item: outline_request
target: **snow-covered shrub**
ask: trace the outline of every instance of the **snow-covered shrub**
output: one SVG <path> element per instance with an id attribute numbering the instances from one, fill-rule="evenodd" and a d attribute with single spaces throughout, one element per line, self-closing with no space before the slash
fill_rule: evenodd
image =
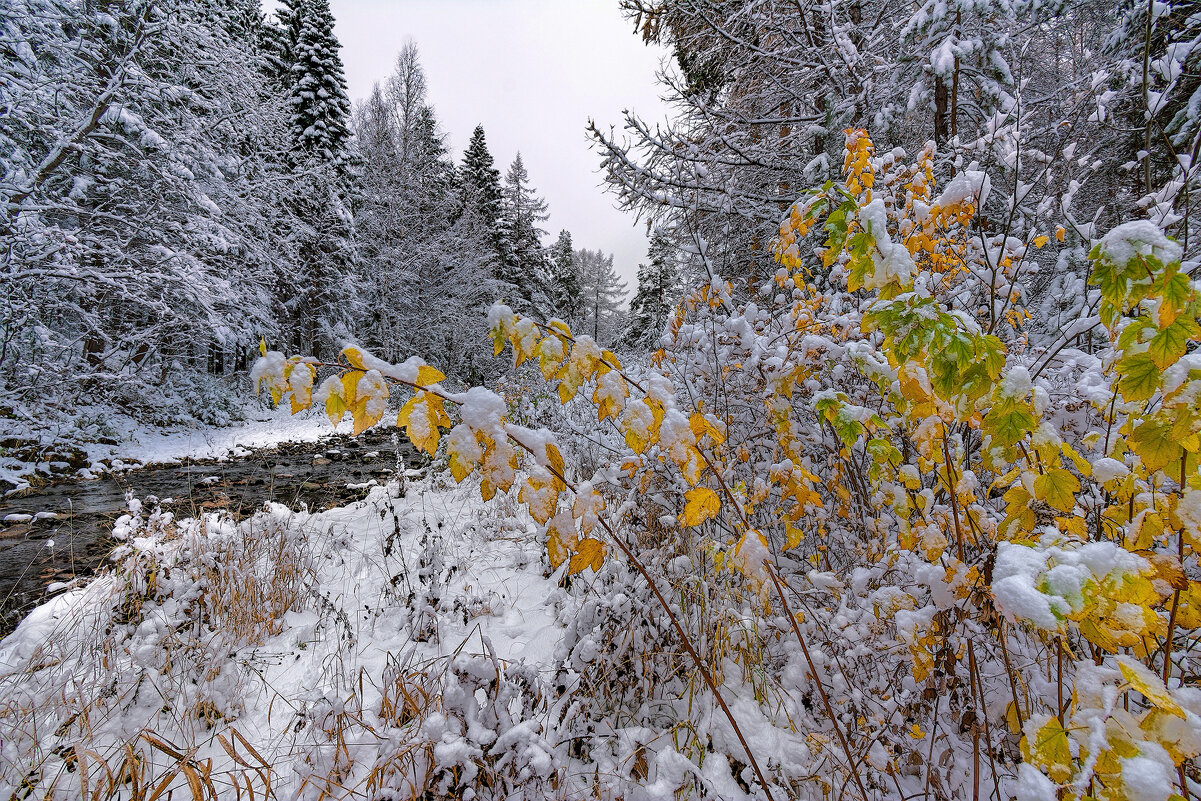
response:
<path id="1" fill-rule="evenodd" d="M 999 797 L 1020 793 L 1121 798 L 1154 774 L 1156 798 L 1171 775 L 1186 796 L 1200 717 L 1190 687 L 1196 631 L 1201 372 L 1201 292 L 1174 243 L 1149 221 L 1121 225 L 1095 243 L 1082 315 L 1047 350 L 1029 347 L 1022 282 L 1025 260 L 1066 233 L 1025 215 L 999 234 L 976 218 L 992 182 L 971 164 L 940 189 L 933 182 L 933 144 L 910 162 L 900 150 L 878 155 L 864 132 L 849 130 L 842 181 L 817 188 L 791 208 L 772 247 L 780 270 L 747 300 L 716 276 L 682 300 L 650 365 L 630 366 L 556 320 L 544 325 L 494 305 L 489 318 L 496 352 L 511 347 L 516 365 L 535 364 L 563 403 L 591 404 L 609 454 L 590 474 L 569 463 L 571 437 L 510 418 L 515 408 L 487 389 L 449 392 L 437 372 L 414 361 L 392 366 L 352 347 L 326 410 L 370 425 L 381 378 L 414 390 L 397 422 L 419 448 L 436 453 L 445 428 L 448 467 L 456 480 L 477 479 L 485 501 L 512 488 L 539 528 L 551 567 L 589 579 L 601 598 L 576 605 L 561 657 L 564 671 L 580 677 L 570 703 L 593 691 L 596 721 L 611 712 L 637 729 L 658 726 L 689 734 L 668 748 L 643 742 L 644 775 L 662 792 L 826 795 L 976 797 L 988 784 Z M 278 398 L 289 393 L 289 371 L 309 369 L 309 359 L 268 353 L 263 379 Z M 593 732 L 583 751 L 633 754 L 618 723 Z M 1087 701 L 1094 665 L 1116 669 L 1112 695 Z M 650 657 L 650 685 L 620 680 L 627 661 Z M 1068 345 L 1095 329 L 1100 352 L 1087 354 Z M 666 655 L 654 655 L 642 625 L 657 633 Z M 1109 715 L 1118 694 L 1129 719 Z M 676 658 L 696 673 L 685 687 Z"/>

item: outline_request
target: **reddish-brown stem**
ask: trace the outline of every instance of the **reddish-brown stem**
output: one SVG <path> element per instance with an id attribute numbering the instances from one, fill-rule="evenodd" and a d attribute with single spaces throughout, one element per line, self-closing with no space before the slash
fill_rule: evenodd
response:
<path id="1" fill-rule="evenodd" d="M 819 693 L 824 708 L 847 760 L 848 771 L 854 780 L 864 801 L 869 798 L 858 773 L 855 769 L 856 763 L 838 721 L 815 665 L 808 650 L 806 642 L 788 602 L 781 583 L 770 563 L 764 563 L 764 568 L 772 582 L 795 635 L 800 645 L 811 675 Z"/>
<path id="2" fill-rule="evenodd" d="M 1162 679 L 1166 688 L 1171 674 L 1171 658 L 1174 634 L 1180 594 L 1180 590 L 1174 590 L 1172 605 L 1170 612 L 1166 639 L 1164 649 L 1164 662 L 1162 674 Z"/>
<path id="3" fill-rule="evenodd" d="M 605 520 L 599 521 L 614 542 L 644 579 L 661 607 L 665 611 L 683 646 L 707 684 L 746 753 L 748 761 L 769 801 L 774 800 L 766 777 L 759 765 L 744 736 L 740 727 L 724 699 L 711 673 L 692 644 L 690 639 L 666 600 L 659 590 L 654 579 L 629 546 L 616 536 Z"/>
<path id="4" fill-rule="evenodd" d="M 951 502 L 955 529 L 958 559 L 961 563 L 966 561 L 963 539 L 963 534 L 960 521 L 955 485 L 956 481 L 953 475 L 951 463 L 952 459 L 947 437 L 947 431 L 944 424 L 943 429 L 943 447 L 945 459 L 945 466 L 948 484 L 948 492 Z"/>
<path id="5" fill-rule="evenodd" d="M 1175 626 L 1177 615 L 1180 593 L 1180 589 L 1174 591 L 1164 650 L 1164 661 L 1162 677 L 1166 688 L 1171 672 L 1171 658 Z M 1185 488 L 1187 464 L 1187 450 L 1181 459 L 1179 483 L 1182 495 Z M 1182 531 L 1178 538 L 1178 558 L 1183 568 L 1184 550 L 1184 536 Z"/>
<path id="6" fill-rule="evenodd" d="M 1019 730 L 1024 729 L 1024 719 L 1015 679 L 1015 673 L 1011 666 L 1006 644 L 1004 628 L 1003 625 L 998 628 L 998 639 L 1001 649 L 1006 672 L 1010 682 L 1015 712 L 1018 720 L 1018 726 Z"/>
<path id="7" fill-rule="evenodd" d="M 1063 680 L 1063 650 L 1062 637 L 1056 637 L 1057 682 L 1057 720 L 1062 728 L 1064 721 Z"/>
<path id="8" fill-rule="evenodd" d="M 608 534 L 611 541 L 619 548 L 645 581 L 679 637 L 682 645 L 705 681 L 747 755 L 748 761 L 769 801 L 774 801 L 767 778 L 755 758 L 736 719 L 724 699 L 711 672 L 695 649 L 689 636 L 659 589 L 655 580 L 633 551 L 613 530 L 604 519 L 597 520 Z M 547 467 L 548 471 L 574 492 L 575 486 L 553 467 Z M 536 456 L 533 450 L 526 445 L 510 435 L 511 439 L 520 447 Z"/>

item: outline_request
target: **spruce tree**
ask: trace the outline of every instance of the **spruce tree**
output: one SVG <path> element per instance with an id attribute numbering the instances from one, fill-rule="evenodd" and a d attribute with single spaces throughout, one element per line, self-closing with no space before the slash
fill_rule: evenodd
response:
<path id="1" fill-rule="evenodd" d="M 502 219 L 502 195 L 499 174 L 487 145 L 483 125 L 476 125 L 463 156 L 463 161 L 458 174 L 459 196 L 459 214 L 475 216 L 475 223 L 486 231 L 491 248 L 490 263 L 497 268 L 506 260 L 507 239 Z"/>
<path id="2" fill-rule="evenodd" d="M 583 294 L 570 232 L 564 229 L 560 233 L 550 252 L 549 262 L 548 293 L 551 307 L 550 312 L 567 322 L 573 323 L 579 318 L 583 305 Z"/>
<path id="3" fill-rule="evenodd" d="M 289 150 L 287 161 L 297 173 L 286 202 L 295 218 L 298 269 L 286 269 L 279 275 L 279 295 L 282 299 L 281 316 L 288 320 L 288 337 L 297 349 L 319 354 L 346 336 L 352 318 L 349 307 L 351 277 L 356 261 L 351 199 L 354 159 L 348 147 L 350 108 L 329 0 L 285 0 L 277 14 L 281 30 L 263 37 L 271 53 L 272 71 L 289 99 Z"/>
<path id="4" fill-rule="evenodd" d="M 508 245 L 506 256 L 498 271 L 498 279 L 514 287 L 513 307 L 519 312 L 545 317 L 545 309 L 548 304 L 544 283 L 547 273 L 547 254 L 541 240 L 545 232 L 539 225 L 549 218 L 546 201 L 540 197 L 532 187 L 522 158 L 519 151 L 507 172 L 503 189 L 503 222 Z"/>
<path id="5" fill-rule="evenodd" d="M 629 321 L 623 336 L 623 344 L 627 347 L 638 349 L 650 347 L 662 332 L 671 310 L 678 281 L 678 273 L 672 261 L 672 249 L 667 240 L 657 231 L 651 241 L 648 253 L 648 264 L 640 264 L 637 275 L 638 286 L 629 308 Z"/>
<path id="6" fill-rule="evenodd" d="M 312 155 L 326 162 L 340 162 L 350 133 L 348 128 L 350 108 L 340 55 L 340 44 L 334 34 L 334 20 L 328 0 L 287 0 L 279 16 L 285 27 L 287 81 L 292 105 L 291 128 L 295 145 L 300 153 Z"/>

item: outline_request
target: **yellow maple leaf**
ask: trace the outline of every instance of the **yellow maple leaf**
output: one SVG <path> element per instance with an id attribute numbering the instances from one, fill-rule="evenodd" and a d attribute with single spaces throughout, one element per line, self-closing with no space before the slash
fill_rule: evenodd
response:
<path id="1" fill-rule="evenodd" d="M 682 448 L 682 454 L 673 455 L 673 459 L 680 468 L 687 481 L 694 486 L 699 483 L 704 472 L 705 464 L 701 453 L 695 446 L 687 445 Z M 680 449 L 672 449 L 676 451 Z"/>
<path id="2" fill-rule="evenodd" d="M 1045 235 L 1039 235 L 1033 239 L 1033 243 L 1036 248 L 1042 248 L 1050 239 Z"/>
<path id="3" fill-rule="evenodd" d="M 684 511 L 679 517 L 681 524 L 687 526 L 697 526 L 707 520 L 716 516 L 721 507 L 721 502 L 716 492 L 706 487 L 697 487 L 685 493 L 686 501 Z"/>
<path id="4" fill-rule="evenodd" d="M 1024 738 L 1024 744 L 1030 755 L 1029 761 L 1046 772 L 1052 782 L 1061 783 L 1068 781 L 1073 774 L 1073 763 L 1068 736 L 1063 726 L 1056 717 L 1048 716 L 1042 726 L 1037 726 L 1037 720 L 1027 722 L 1027 732 L 1033 730 L 1034 736 Z"/>
<path id="5" fill-rule="evenodd" d="M 609 417 L 616 419 L 623 410 L 625 405 L 625 400 L 630 394 L 625 380 L 620 373 L 615 370 L 607 370 L 597 380 L 593 395 L 593 401 L 597 405 L 598 421 L 602 422 Z"/>
<path id="6" fill-rule="evenodd" d="M 581 528 L 585 534 L 589 534 L 597 523 L 599 516 L 605 509 L 605 502 L 603 496 L 592 487 L 590 482 L 585 482 L 578 488 L 571 513 L 580 520 Z"/>
<path id="7" fill-rule="evenodd" d="M 1080 490 L 1080 484 L 1073 474 L 1063 468 L 1052 468 L 1036 478 L 1034 482 L 1035 495 L 1039 499 L 1044 501 L 1054 508 L 1065 512 L 1071 511 L 1075 504 L 1075 493 Z"/>

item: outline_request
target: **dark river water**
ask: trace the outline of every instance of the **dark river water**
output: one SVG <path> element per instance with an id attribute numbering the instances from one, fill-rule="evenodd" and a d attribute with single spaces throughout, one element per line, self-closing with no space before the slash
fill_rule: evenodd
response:
<path id="1" fill-rule="evenodd" d="M 0 521 L 10 515 L 34 515 L 34 520 L 0 522 L 0 635 L 10 632 L 25 612 L 47 597 L 47 585 L 89 577 L 113 547 L 111 531 L 114 521 L 126 512 L 128 491 L 144 502 L 156 500 L 182 518 L 225 507 L 239 517 L 247 516 L 269 501 L 317 511 L 363 498 L 369 489 L 348 487 L 376 480 L 382 484 L 398 471 L 416 466 L 423 459 L 406 442 L 395 446 L 391 431 L 367 432 L 356 438 L 338 434 L 311 443 L 286 443 L 222 462 L 206 461 L 167 466 L 152 466 L 91 480 L 55 482 L 17 497 L 0 498 Z"/>

